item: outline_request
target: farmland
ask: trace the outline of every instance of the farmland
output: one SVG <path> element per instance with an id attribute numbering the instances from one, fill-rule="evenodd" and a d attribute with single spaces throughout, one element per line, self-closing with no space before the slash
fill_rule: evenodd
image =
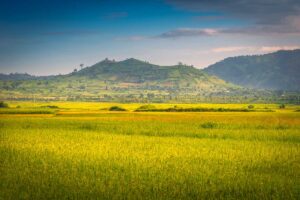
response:
<path id="1" fill-rule="evenodd" d="M 288 105 L 281 109 L 275 104 L 253 104 L 250 108 L 249 104 L 151 104 L 157 109 L 182 108 L 193 111 L 191 108 L 208 108 L 217 112 L 175 112 L 142 112 L 135 111 L 143 105 L 137 104 L 54 102 L 8 102 L 9 108 L 0 108 L 0 199 L 234 199 L 300 199 L 300 106 Z M 112 106 L 124 109 L 122 111 L 109 111 Z M 220 112 L 219 108 L 232 110 Z"/>

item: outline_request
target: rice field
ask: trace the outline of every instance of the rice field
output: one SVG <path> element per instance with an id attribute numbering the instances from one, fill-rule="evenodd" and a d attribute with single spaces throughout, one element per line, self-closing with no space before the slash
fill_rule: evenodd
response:
<path id="1" fill-rule="evenodd" d="M 299 106 L 287 105 L 283 110 L 274 104 L 254 104 L 255 112 L 134 112 L 141 104 L 86 103 L 54 102 L 49 103 L 9 102 L 10 108 L 0 109 L 0 199 L 165 199 L 300 199 L 300 117 Z M 248 108 L 247 104 L 177 104 L 176 106 L 188 108 L 195 107 L 218 108 Z M 112 106 L 119 106 L 127 110 L 114 112 L 107 109 Z M 175 106 L 174 104 L 154 104 L 158 108 L 166 108 Z M 272 110 L 272 112 L 260 112 L 265 109 Z M 46 107 L 49 105 L 57 107 Z"/>

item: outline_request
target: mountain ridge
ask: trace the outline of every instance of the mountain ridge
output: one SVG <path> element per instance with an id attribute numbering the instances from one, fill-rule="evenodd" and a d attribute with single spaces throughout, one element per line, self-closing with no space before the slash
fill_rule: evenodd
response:
<path id="1" fill-rule="evenodd" d="M 268 54 L 243 56 L 230 57 L 209 66 L 203 70 L 208 74 L 217 76 L 222 79 L 244 87 L 259 89 L 284 90 L 291 91 L 300 91 L 300 48 L 295 50 L 282 50 Z"/>

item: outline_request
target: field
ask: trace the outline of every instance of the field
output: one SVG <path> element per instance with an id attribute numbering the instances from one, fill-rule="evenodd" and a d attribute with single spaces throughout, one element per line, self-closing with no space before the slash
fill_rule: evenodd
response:
<path id="1" fill-rule="evenodd" d="M 10 108 L 0 108 L 0 199 L 142 199 L 300 199 L 300 117 L 299 106 L 288 105 L 281 110 L 276 104 L 254 104 L 253 112 L 134 112 L 141 104 L 87 103 L 55 102 L 50 103 L 32 102 L 8 102 Z M 157 108 L 186 107 L 247 109 L 249 104 L 152 104 Z M 111 106 L 123 107 L 127 111 L 108 111 Z"/>

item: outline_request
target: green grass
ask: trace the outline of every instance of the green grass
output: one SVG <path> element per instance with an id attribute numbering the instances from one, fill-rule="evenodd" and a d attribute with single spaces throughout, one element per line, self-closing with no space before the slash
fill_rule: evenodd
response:
<path id="1" fill-rule="evenodd" d="M 57 115 L 0 115 L 0 199 L 300 199 L 300 113 L 289 110 L 274 112 L 207 112 L 203 113 L 133 112 L 89 112 L 77 110 L 72 112 L 68 110 Z M 135 110 L 139 105 L 123 105 L 124 108 Z M 65 107 L 60 103 L 59 108 Z"/>

